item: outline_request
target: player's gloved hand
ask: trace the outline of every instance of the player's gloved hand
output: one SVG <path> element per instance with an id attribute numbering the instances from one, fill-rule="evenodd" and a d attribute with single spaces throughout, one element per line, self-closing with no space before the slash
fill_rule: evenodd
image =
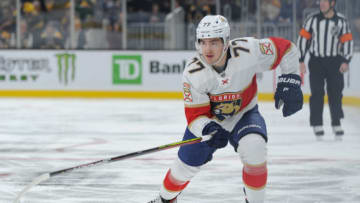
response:
<path id="1" fill-rule="evenodd" d="M 212 135 L 211 139 L 205 142 L 211 147 L 218 148 L 218 149 L 221 148 L 225 147 L 228 143 L 228 138 L 229 140 L 230 133 L 221 127 L 220 125 L 213 121 L 209 122 L 204 128 L 202 132 L 203 135 Z"/>
<path id="2" fill-rule="evenodd" d="M 275 100 L 275 108 L 280 109 L 282 105 L 284 105 L 282 110 L 284 118 L 291 115 L 302 109 L 303 103 L 303 94 L 301 88 L 301 79 L 299 75 L 295 74 L 284 74 L 280 76 L 279 77 L 275 94 L 274 98 Z"/>

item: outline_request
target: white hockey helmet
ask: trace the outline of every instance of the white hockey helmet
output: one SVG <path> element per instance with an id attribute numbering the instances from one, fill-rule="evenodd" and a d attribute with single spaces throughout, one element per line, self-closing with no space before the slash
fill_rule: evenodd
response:
<path id="1" fill-rule="evenodd" d="M 218 15 L 207 15 L 200 21 L 196 30 L 196 39 L 195 46 L 200 55 L 202 55 L 202 51 L 200 47 L 200 39 L 213 38 L 220 38 L 223 40 L 224 46 L 223 52 L 221 57 L 220 58 L 217 62 L 221 60 L 221 59 L 225 54 L 227 50 L 230 38 L 230 28 L 229 24 L 227 20 L 224 16 Z"/>

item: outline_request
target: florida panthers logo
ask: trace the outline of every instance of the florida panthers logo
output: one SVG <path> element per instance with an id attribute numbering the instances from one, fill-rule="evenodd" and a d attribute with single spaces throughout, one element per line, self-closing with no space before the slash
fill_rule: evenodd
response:
<path id="1" fill-rule="evenodd" d="M 217 119 L 221 121 L 234 115 L 238 112 L 240 111 L 242 103 L 242 99 L 239 93 L 226 93 L 228 94 L 212 95 L 210 96 L 212 113 L 216 116 Z"/>
<path id="2" fill-rule="evenodd" d="M 212 111 L 216 118 L 221 121 L 234 115 L 238 112 L 240 111 L 241 103 L 242 103 L 241 100 L 237 100 L 235 101 L 226 102 L 218 103 L 212 103 Z"/>

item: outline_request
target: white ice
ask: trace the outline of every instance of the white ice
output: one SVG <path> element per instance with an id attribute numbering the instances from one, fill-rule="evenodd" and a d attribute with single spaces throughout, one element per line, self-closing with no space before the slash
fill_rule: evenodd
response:
<path id="1" fill-rule="evenodd" d="M 177 100 L 67 99 L 0 99 L 0 203 L 10 203 L 20 191 L 36 177 L 44 173 L 50 172 L 153 147 L 181 140 L 186 124 L 182 101 Z M 273 103 L 260 103 L 259 107 L 267 123 L 269 141 L 268 145 L 269 169 L 266 203 L 360 203 L 360 108 L 344 106 L 346 118 L 342 121 L 345 132 L 344 141 L 336 141 L 331 131 L 328 106 L 324 110 L 325 134 L 324 141 L 316 141 L 308 122 L 309 109 L 307 104 L 302 111 L 288 118 L 283 118 L 280 111 L 275 110 Z M 176 156 L 177 148 L 129 159 L 80 170 L 53 177 L 30 190 L 22 199 L 23 203 L 144 203 L 156 196 L 168 167 Z M 221 203 L 244 202 L 242 191 L 242 165 L 238 156 L 230 145 L 226 148 L 217 151 L 213 159 L 191 182 L 179 198 L 179 202 L 198 203 Z"/>

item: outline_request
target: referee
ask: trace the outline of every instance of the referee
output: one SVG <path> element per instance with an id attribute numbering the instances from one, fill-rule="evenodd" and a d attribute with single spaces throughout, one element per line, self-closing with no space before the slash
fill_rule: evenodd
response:
<path id="1" fill-rule="evenodd" d="M 315 13 L 306 19 L 302 28 L 299 34 L 298 43 L 298 47 L 300 50 L 300 71 L 302 74 L 306 73 L 306 68 L 304 62 L 305 55 L 309 50 L 310 56 L 309 65 L 309 73 L 311 94 L 310 99 L 310 125 L 313 127 L 314 133 L 320 141 L 324 135 L 323 124 L 323 112 L 324 106 L 325 84 L 326 81 L 326 89 L 328 96 L 332 128 L 336 138 L 340 140 L 344 132 L 341 126 L 340 119 L 344 118 L 344 114 L 342 108 L 342 92 L 344 88 L 344 78 L 343 73 L 349 70 L 349 63 L 351 59 L 353 50 L 353 43 L 352 36 L 349 25 L 345 17 L 334 9 L 336 2 L 335 0 L 320 0 L 320 11 Z"/>

